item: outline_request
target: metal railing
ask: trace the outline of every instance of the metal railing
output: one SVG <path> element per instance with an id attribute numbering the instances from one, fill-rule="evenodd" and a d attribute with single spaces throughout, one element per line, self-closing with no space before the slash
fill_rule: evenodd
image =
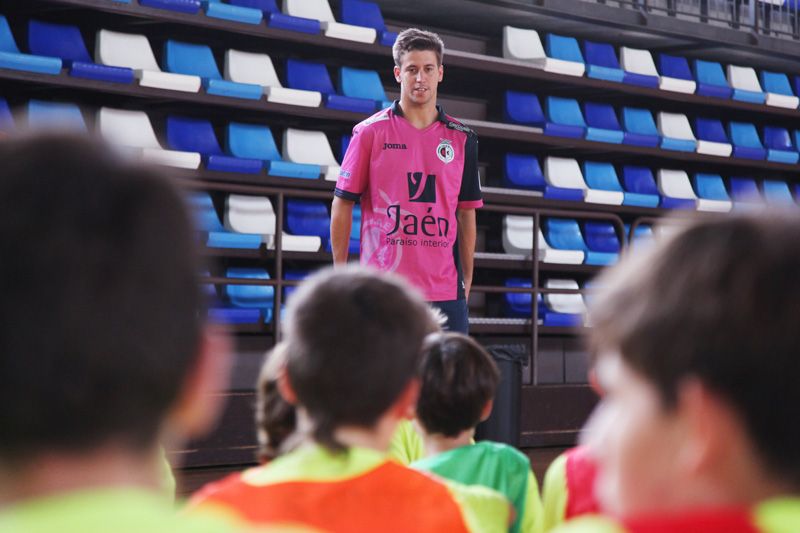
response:
<path id="1" fill-rule="evenodd" d="M 749 31 L 790 39 L 800 39 L 800 0 L 585 0 L 611 6 L 639 10 L 658 15 L 668 16 L 712 25 Z"/>

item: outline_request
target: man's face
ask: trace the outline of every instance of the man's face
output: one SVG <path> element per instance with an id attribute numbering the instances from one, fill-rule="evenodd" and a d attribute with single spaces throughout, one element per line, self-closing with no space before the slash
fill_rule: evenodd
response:
<path id="1" fill-rule="evenodd" d="M 583 438 L 598 466 L 595 492 L 601 506 L 605 511 L 617 516 L 628 517 L 671 507 L 671 497 L 681 490 L 676 464 L 682 436 L 681 423 L 678 415 L 666 410 L 655 386 L 631 368 L 617 354 L 601 354 L 596 366 L 597 378 L 604 395 L 585 428 Z"/>
<path id="2" fill-rule="evenodd" d="M 401 87 L 401 99 L 419 105 L 424 105 L 431 101 L 436 99 L 438 83 L 443 79 L 443 68 L 438 63 L 436 53 L 432 51 L 413 50 L 403 54 L 400 68 L 395 66 L 394 71 L 395 77 Z"/>

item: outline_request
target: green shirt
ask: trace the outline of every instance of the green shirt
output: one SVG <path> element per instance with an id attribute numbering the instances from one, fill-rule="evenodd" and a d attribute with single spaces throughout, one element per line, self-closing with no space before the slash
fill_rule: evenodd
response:
<path id="1" fill-rule="evenodd" d="M 212 513 L 200 514 L 191 517 L 178 515 L 170 502 L 165 500 L 162 494 L 134 488 L 118 488 L 117 487 L 69 492 L 21 502 L 0 510 L 0 533 L 165 533 L 212 533 L 241 531 L 237 524 L 226 517 Z"/>
<path id="2" fill-rule="evenodd" d="M 507 497 L 516 510 L 516 517 L 510 531 L 514 533 L 521 532 L 539 532 L 541 527 L 542 511 L 537 482 L 530 468 L 530 460 L 522 453 L 513 447 L 500 443 L 484 441 L 478 443 L 464 446 L 413 462 L 411 466 L 420 470 L 429 471 L 446 478 L 468 485 L 479 485 L 494 489 Z"/>

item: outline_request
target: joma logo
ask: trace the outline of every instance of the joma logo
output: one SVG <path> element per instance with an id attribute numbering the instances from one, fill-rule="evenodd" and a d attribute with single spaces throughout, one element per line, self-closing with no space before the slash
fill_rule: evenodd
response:
<path id="1" fill-rule="evenodd" d="M 406 150 L 407 148 L 406 144 L 400 143 L 384 143 L 383 148 L 384 150 L 391 149 L 397 149 Z"/>

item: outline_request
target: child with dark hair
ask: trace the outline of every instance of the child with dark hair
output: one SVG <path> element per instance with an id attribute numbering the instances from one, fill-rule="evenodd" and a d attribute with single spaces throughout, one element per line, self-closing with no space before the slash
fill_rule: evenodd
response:
<path id="1" fill-rule="evenodd" d="M 288 346 L 284 343 L 279 343 L 268 353 L 260 373 L 257 388 L 256 423 L 259 448 L 259 459 L 266 463 L 297 448 L 303 441 L 306 431 L 303 424 L 298 420 L 296 407 L 284 399 L 280 393 L 278 384 L 280 373 L 285 365 Z"/>
<path id="2" fill-rule="evenodd" d="M 615 517 L 617 524 L 601 518 L 581 518 L 564 526 L 564 532 L 622 532 L 683 531 L 743 533 L 800 531 L 800 388 L 796 382 L 800 371 L 800 282 L 800 214 L 790 213 L 730 216 L 698 219 L 668 239 L 657 243 L 642 254 L 632 254 L 605 274 L 602 289 L 589 309 L 594 327 L 590 335 L 598 381 L 605 394 L 587 426 L 584 442 L 598 466 L 595 491 L 603 511 Z"/>
<path id="3" fill-rule="evenodd" d="M 264 465 L 236 474 L 205 488 L 194 500 L 195 507 L 224 507 L 231 514 L 257 524 L 297 524 L 331 532 L 415 531 L 420 532 L 505 532 L 511 511 L 505 498 L 493 490 L 446 483 L 387 459 L 386 453 L 398 423 L 416 402 L 418 389 L 417 373 L 423 339 L 438 326 L 425 301 L 397 277 L 357 267 L 344 267 L 319 273 L 302 284 L 289 302 L 286 318 L 286 365 L 279 372 L 278 385 L 284 398 L 297 407 L 299 419 L 307 418 L 310 429 L 302 446 Z"/>
<path id="4" fill-rule="evenodd" d="M 515 448 L 501 443 L 486 441 L 473 443 L 476 426 L 490 415 L 494 396 L 500 379 L 499 371 L 488 353 L 473 339 L 458 333 L 439 333 L 428 336 L 423 347 L 420 396 L 417 405 L 417 421 L 422 431 L 427 457 L 411 464 L 413 468 L 428 471 L 464 484 L 485 486 L 503 493 L 514 506 L 516 513 L 510 532 L 538 531 L 541 518 L 541 506 L 536 479 L 531 471 L 529 459 Z"/>
<path id="5" fill-rule="evenodd" d="M 160 441 L 175 446 L 210 429 L 219 407 L 219 396 L 210 393 L 221 388 L 227 374 L 229 340 L 206 323 L 197 273 L 200 267 L 190 215 L 178 189 L 158 171 L 121 161 L 110 148 L 84 138 L 51 134 L 7 139 L 0 142 L 0 279 L 4 282 L 0 312 L 0 531 L 19 533 L 51 531 L 184 533 L 230 531 L 236 528 L 220 516 L 177 516 L 160 490 L 165 467 Z"/>

